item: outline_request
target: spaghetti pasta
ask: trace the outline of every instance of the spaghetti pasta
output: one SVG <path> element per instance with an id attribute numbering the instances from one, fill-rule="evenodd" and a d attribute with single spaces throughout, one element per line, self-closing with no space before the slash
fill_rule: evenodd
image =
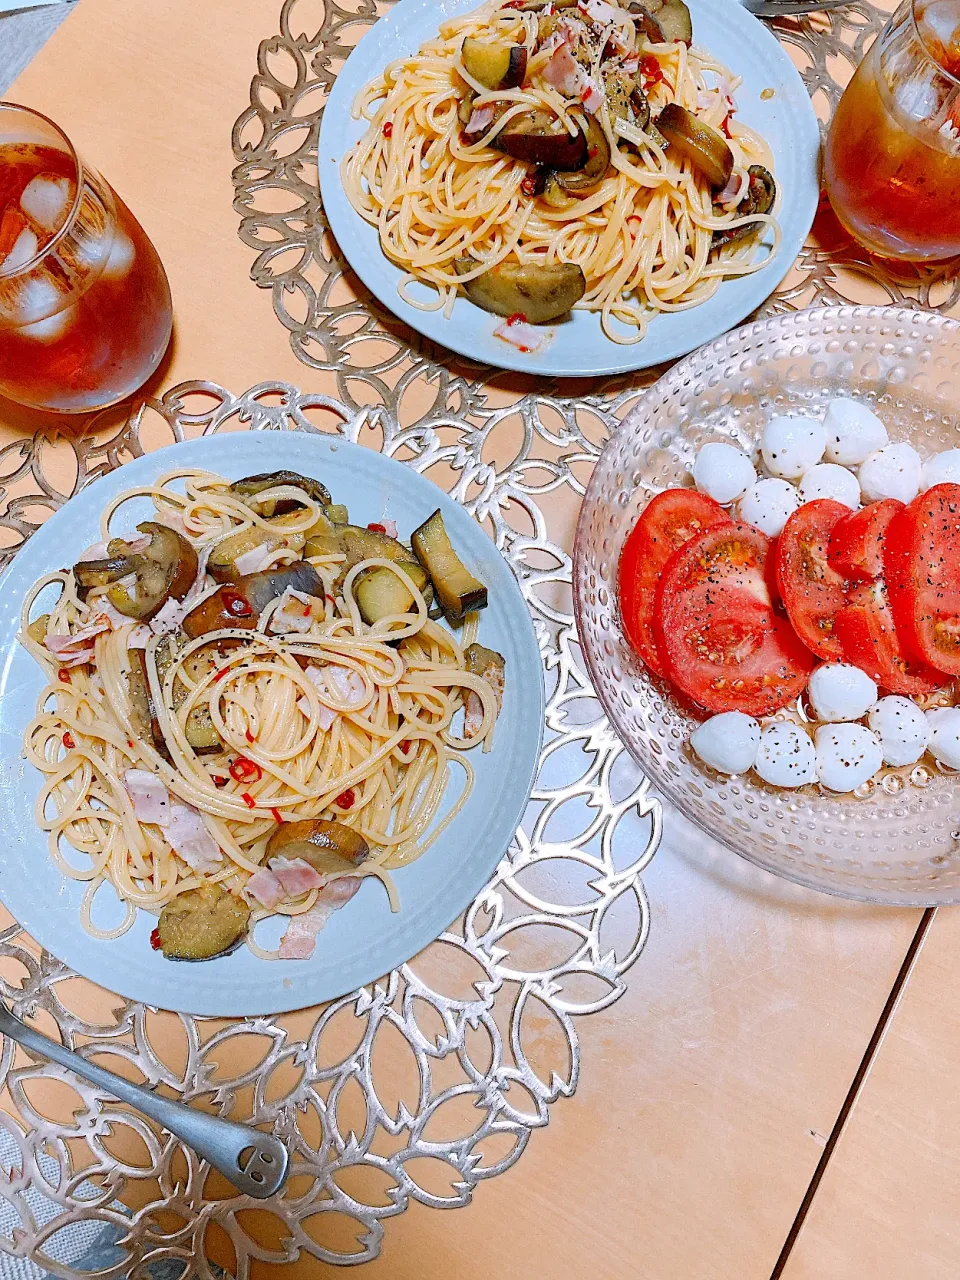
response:
<path id="1" fill-rule="evenodd" d="M 353 114 L 369 121 L 369 129 L 341 162 L 341 182 L 354 209 L 378 230 L 382 252 L 405 272 L 398 288 L 406 301 L 419 309 L 452 311 L 458 292 L 479 277 L 505 262 L 534 268 L 570 263 L 582 268 L 584 288 L 574 308 L 598 313 L 606 336 L 620 344 L 641 341 L 652 315 L 695 307 L 714 295 L 723 280 L 761 270 L 779 246 L 780 232 L 771 203 L 754 199 L 753 175 L 773 168 L 766 141 L 737 120 L 733 95 L 740 81 L 705 50 L 659 36 L 632 12 L 604 0 L 582 0 L 575 8 L 492 0 L 474 13 L 445 21 L 415 55 L 395 60 L 360 93 Z M 669 103 L 680 106 L 730 150 L 731 178 L 721 190 L 710 182 L 689 152 L 663 138 L 654 123 Z M 571 183 L 539 158 L 544 127 L 532 128 L 548 118 L 555 132 L 597 140 L 610 157 L 603 172 Z M 484 49 L 522 50 L 523 82 L 508 88 L 483 84 L 465 67 L 464 40 Z M 773 244 L 757 255 L 758 232 L 771 228 Z M 522 125 L 528 131 L 522 144 L 510 135 Z M 412 288 L 415 283 L 428 286 L 434 298 Z"/>
<path id="2" fill-rule="evenodd" d="M 25 757 L 45 775 L 35 815 L 62 874 L 88 884 L 82 907 L 83 926 L 98 938 L 117 937 L 131 927 L 139 909 L 161 915 L 171 905 L 225 906 L 244 922 L 244 937 L 259 956 L 309 954 L 302 940 L 370 874 L 383 880 L 397 909 L 390 871 L 417 859 L 459 811 L 471 789 L 473 772 L 465 751 L 492 745 L 503 680 L 472 663 L 477 621 L 469 615 L 459 634 L 432 616 L 432 587 L 409 548 L 386 534 L 330 521 L 336 510 L 282 473 L 251 496 L 218 475 L 192 470 L 163 475 L 153 486 L 124 492 L 103 514 L 103 543 L 88 550 L 74 568 L 41 578 L 23 602 L 20 640 L 50 677 L 25 735 Z M 143 590 L 157 528 L 196 569 L 185 594 L 144 602 Z M 376 572 L 398 587 L 403 607 L 369 622 L 357 599 Z M 119 508 L 133 498 L 152 502 L 156 515 L 133 541 L 112 539 L 110 525 Z M 112 885 L 127 910 L 121 925 L 106 931 L 92 923 L 93 897 L 104 882 Z M 252 939 L 255 924 L 272 913 L 292 918 L 278 952 L 266 951 Z M 464 773 L 459 796 L 438 823 L 453 764 Z M 31 621 L 38 599 L 55 588 L 60 595 L 50 611 Z M 286 941 L 298 916 L 308 921 L 290 944 Z M 461 707 L 467 709 L 463 730 L 454 724 Z M 381 554 L 365 554 L 364 534 Z M 318 830 L 323 857 L 311 853 Z M 242 547 L 233 563 L 223 553 Z"/>

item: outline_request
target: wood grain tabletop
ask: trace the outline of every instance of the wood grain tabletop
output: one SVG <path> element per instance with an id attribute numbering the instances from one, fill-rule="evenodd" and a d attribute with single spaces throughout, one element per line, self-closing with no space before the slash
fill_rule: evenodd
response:
<path id="1" fill-rule="evenodd" d="M 559 1103 L 512 1170 L 479 1186 L 471 1206 L 446 1213 L 417 1205 L 387 1223 L 383 1251 L 368 1273 L 393 1280 L 519 1276 L 540 1280 L 776 1280 L 953 1279 L 960 1263 L 955 1180 L 960 1156 L 959 999 L 950 969 L 960 941 L 960 915 L 867 907 L 822 896 L 776 880 L 726 851 L 676 814 L 668 814 L 663 844 L 643 880 L 653 916 L 649 942 L 627 977 L 628 991 L 618 1003 L 581 1021 L 582 1079 L 575 1096 Z M 152 389 L 205 378 L 238 392 L 267 377 L 336 395 L 334 377 L 298 362 L 265 292 L 250 281 L 251 252 L 239 241 L 233 201 L 231 127 L 249 97 L 259 43 L 275 29 L 280 0 L 82 0 L 7 95 L 52 115 L 123 196 L 152 238 L 169 272 L 176 308 L 175 346 Z M 307 1256 L 281 1267 L 257 1262 L 250 1275 L 311 1277 L 337 1270 Z M 34 416 L 0 406 L 4 443 L 38 427 Z M 211 1237 L 209 1256 L 230 1266 L 229 1248 Z M 570 540 L 572 516 L 558 511 L 556 538 Z"/>

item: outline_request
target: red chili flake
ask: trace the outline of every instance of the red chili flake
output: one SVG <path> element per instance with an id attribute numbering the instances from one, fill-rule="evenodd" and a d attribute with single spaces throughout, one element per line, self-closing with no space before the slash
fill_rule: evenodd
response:
<path id="1" fill-rule="evenodd" d="M 537 185 L 536 176 L 529 175 L 521 181 L 521 190 L 524 195 L 530 197 L 536 196 L 537 192 Z"/>
<path id="2" fill-rule="evenodd" d="M 71 679 L 69 670 L 63 668 L 58 671 L 58 679 L 62 682 L 67 684 L 71 683 Z"/>
<path id="3" fill-rule="evenodd" d="M 347 809 L 351 808 L 355 802 L 355 793 L 352 788 L 348 788 L 337 797 L 335 802 L 340 808 Z"/>
<path id="4" fill-rule="evenodd" d="M 248 742 L 252 744 L 255 740 L 255 737 L 250 729 L 248 728 L 245 733 L 245 736 Z"/>
<path id="5" fill-rule="evenodd" d="M 284 824 L 285 820 L 282 815 L 277 808 L 271 808 L 270 812 L 278 824 Z"/>
<path id="6" fill-rule="evenodd" d="M 159 931 L 159 927 L 153 929 L 150 935 L 150 945 L 155 950 L 161 949 L 161 943 Z"/>
<path id="7" fill-rule="evenodd" d="M 386 534 L 386 527 L 380 523 L 369 523 L 367 527 L 369 531 L 381 534 Z"/>
<path id="8" fill-rule="evenodd" d="M 525 313 L 517 312 L 509 316 L 506 322 L 508 325 L 513 326 L 518 324 L 525 323 L 527 319 Z"/>
<path id="9" fill-rule="evenodd" d="M 229 772 L 236 782 L 259 781 L 263 775 L 261 767 L 255 762 L 243 757 L 237 757 L 229 767 Z"/>
<path id="10" fill-rule="evenodd" d="M 245 597 L 233 591 L 223 589 L 221 597 L 226 611 L 234 617 L 247 617 L 252 615 L 254 611 L 251 605 Z"/>
<path id="11" fill-rule="evenodd" d="M 212 775 L 212 779 L 215 785 L 220 790 L 228 784 L 228 778 L 218 775 Z"/>
<path id="12" fill-rule="evenodd" d="M 252 796 L 248 793 L 244 792 L 241 797 L 248 808 L 253 809 L 256 807 L 256 802 Z"/>
<path id="13" fill-rule="evenodd" d="M 327 593 L 325 595 L 325 600 L 329 602 L 331 605 L 335 605 L 335 598 L 331 594 Z"/>
<path id="14" fill-rule="evenodd" d="M 595 158 L 598 152 L 597 146 L 591 146 L 588 150 L 588 157 L 591 159 Z"/>
<path id="15" fill-rule="evenodd" d="M 644 55 L 639 62 L 639 68 L 643 75 L 649 77 L 662 77 L 662 73 L 660 64 L 657 58 L 652 55 Z"/>
<path id="16" fill-rule="evenodd" d="M 393 123 L 388 121 L 383 124 L 382 129 L 382 133 L 385 138 L 391 138 L 393 131 Z"/>
<path id="17" fill-rule="evenodd" d="M 409 752 L 411 745 L 410 740 L 405 740 L 400 743 L 400 749 L 401 753 L 405 755 Z"/>
<path id="18" fill-rule="evenodd" d="M 217 683 L 222 679 L 228 674 L 230 670 L 229 665 L 220 670 L 216 675 L 214 679 L 213 683 Z"/>
<path id="19" fill-rule="evenodd" d="M 76 745 L 75 741 L 72 735 L 68 730 L 62 736 L 63 745 L 69 749 L 73 749 Z"/>

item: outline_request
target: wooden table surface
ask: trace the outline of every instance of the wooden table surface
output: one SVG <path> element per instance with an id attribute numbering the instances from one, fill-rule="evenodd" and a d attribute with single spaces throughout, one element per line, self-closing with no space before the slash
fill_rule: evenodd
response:
<path id="1" fill-rule="evenodd" d="M 606 1011 L 581 1020 L 582 1081 L 574 1098 L 558 1103 L 513 1170 L 481 1185 L 470 1207 L 445 1213 L 417 1206 L 387 1223 L 384 1250 L 369 1274 L 399 1280 L 523 1276 L 543 1280 L 622 1280 L 731 1280 L 956 1277 L 960 1263 L 955 1173 L 960 1162 L 959 995 L 949 975 L 960 936 L 960 915 L 862 907 L 780 883 L 720 848 L 679 816 L 668 813 L 664 842 L 644 879 L 653 914 L 649 943 L 628 977 L 628 994 Z M 176 303 L 176 341 L 157 388 L 198 377 L 240 391 L 262 379 L 284 378 L 306 389 L 336 393 L 331 378 L 297 361 L 266 293 L 249 280 L 252 253 L 239 242 L 233 207 L 231 127 L 248 98 L 260 40 L 276 29 L 278 0 L 83 0 L 7 95 L 52 115 L 134 209 L 167 265 Z M 308 1277 L 335 1271 L 313 1258 L 279 1267 L 260 1265 L 250 1274 Z M 35 420 L 6 406 L 4 440 L 32 427 Z"/>

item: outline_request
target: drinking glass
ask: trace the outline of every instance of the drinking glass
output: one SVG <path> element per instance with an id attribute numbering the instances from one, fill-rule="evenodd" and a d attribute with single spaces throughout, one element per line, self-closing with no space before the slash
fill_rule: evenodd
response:
<path id="1" fill-rule="evenodd" d="M 172 305 L 167 277 L 153 245 L 122 200 L 95 170 L 81 160 L 65 134 L 47 117 L 20 105 L 0 103 L 0 394 L 27 406 L 64 412 L 86 412 L 117 403 L 135 392 L 157 368 L 169 343 L 172 327 Z"/>
<path id="2" fill-rule="evenodd" d="M 871 251 L 885 257 L 921 262 L 938 261 L 960 254 L 960 71 L 960 0 L 904 0 L 860 65 L 840 101 L 826 141 L 824 176 L 833 209 L 846 230 Z"/>

